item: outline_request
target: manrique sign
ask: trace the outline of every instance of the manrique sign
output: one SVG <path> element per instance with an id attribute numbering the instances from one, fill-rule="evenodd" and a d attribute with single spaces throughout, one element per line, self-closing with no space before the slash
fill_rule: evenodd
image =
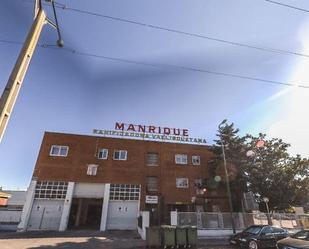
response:
<path id="1" fill-rule="evenodd" d="M 206 144 L 206 140 L 199 138 L 193 138 L 189 137 L 189 133 L 188 129 L 173 128 L 167 127 L 163 127 L 152 125 L 147 126 L 145 125 L 128 124 L 120 122 L 115 122 L 115 130 L 106 130 L 94 129 L 92 134 L 98 135 L 109 136 L 113 137 L 114 136 L 122 136 L 133 138 L 135 139 L 152 140 L 168 142 L 194 143 L 195 144 Z"/>

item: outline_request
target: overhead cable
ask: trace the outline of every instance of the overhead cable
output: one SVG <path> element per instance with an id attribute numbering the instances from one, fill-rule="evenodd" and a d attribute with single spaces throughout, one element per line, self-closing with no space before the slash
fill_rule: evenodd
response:
<path id="1" fill-rule="evenodd" d="M 71 7 L 67 5 L 57 2 L 55 2 L 57 8 L 82 14 L 89 15 L 97 17 L 130 24 L 142 26 L 158 30 L 170 32 L 187 36 L 218 42 L 236 46 L 248 48 L 262 51 L 280 54 L 285 55 L 291 55 L 305 57 L 309 58 L 309 55 L 303 53 L 275 48 L 259 46 L 249 44 L 236 41 L 233 41 L 210 36 L 202 35 L 204 34 L 193 33 L 176 29 L 169 28 L 147 23 L 137 21 L 119 17 L 98 13 L 81 9 Z M 22 0 L 28 2 L 32 2 L 32 0 Z"/>
<path id="2" fill-rule="evenodd" d="M 177 69 L 194 72 L 201 73 L 205 73 L 220 76 L 235 78 L 260 82 L 273 84 L 278 85 L 282 85 L 292 87 L 297 87 L 302 88 L 309 89 L 309 85 L 300 84 L 292 82 L 286 82 L 266 79 L 238 74 L 229 73 L 214 71 L 192 67 L 177 65 L 168 64 L 154 63 L 143 62 L 139 61 L 121 58 L 108 56 L 85 52 L 78 51 L 69 47 L 65 47 L 60 50 L 62 50 L 76 55 L 90 57 L 107 60 L 120 62 L 125 63 L 145 66 L 149 67 L 153 67 L 163 69 Z M 38 45 L 40 48 L 57 49 L 57 45 L 40 44 Z M 0 40 L 3 44 L 4 42 L 12 44 L 12 41 Z M 18 42 L 13 42 L 16 44 L 23 44 Z"/>
<path id="3" fill-rule="evenodd" d="M 298 7 L 291 5 L 285 4 L 281 2 L 270 0 L 265 0 L 265 1 L 275 4 L 285 7 L 286 7 L 297 10 L 309 13 L 309 10 Z"/>

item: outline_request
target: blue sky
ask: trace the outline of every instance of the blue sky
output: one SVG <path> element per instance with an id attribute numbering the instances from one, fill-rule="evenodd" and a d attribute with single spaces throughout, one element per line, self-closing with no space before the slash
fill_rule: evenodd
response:
<path id="1" fill-rule="evenodd" d="M 189 129 L 190 136 L 206 138 L 210 145 L 215 137 L 217 126 L 226 117 L 240 128 L 242 134 L 264 132 L 274 137 L 280 137 L 292 144 L 291 152 L 309 157 L 305 139 L 308 134 L 309 119 L 305 116 L 309 90 L 252 81 L 168 68 L 156 68 L 76 55 L 65 50 L 37 48 L 25 79 L 4 137 L 0 145 L 0 186 L 7 188 L 26 188 L 31 177 L 44 131 L 52 131 L 91 134 L 93 128 L 112 130 L 116 121 L 156 125 Z M 149 63 L 169 64 L 237 74 L 280 81 L 299 82 L 304 85 L 309 85 L 307 71 L 309 59 L 303 57 L 271 53 L 207 40 L 98 17 L 81 14 L 67 10 L 58 9 L 59 21 L 66 46 L 83 52 Z M 170 28 L 253 45 L 300 52 L 309 54 L 309 14 L 274 5 L 262 0 L 196 0 L 192 1 L 178 0 L 132 0 L 128 1 L 114 0 L 99 1 L 63 0 L 64 4 L 70 7 Z M 23 0 L 2 0 L 0 11 L 0 40 L 24 41 L 32 22 L 32 2 Z M 20 45 L 0 43 L 0 88 L 2 92 L 20 50 Z M 55 30 L 45 25 L 40 40 L 40 44 L 54 44 L 57 38 Z M 309 9 L 309 2 L 304 0 L 294 1 L 282 0 L 281 2 Z M 51 8 L 45 7 L 49 15 Z"/>

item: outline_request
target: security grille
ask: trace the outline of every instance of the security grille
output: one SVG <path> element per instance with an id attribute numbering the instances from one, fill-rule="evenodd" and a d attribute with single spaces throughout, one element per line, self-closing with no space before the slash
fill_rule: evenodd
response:
<path id="1" fill-rule="evenodd" d="M 159 164 L 159 154 L 157 153 L 147 153 L 147 165 L 150 166 L 158 166 Z"/>
<path id="2" fill-rule="evenodd" d="M 158 178 L 156 177 L 147 177 L 146 179 L 147 183 L 146 181 L 147 186 L 146 184 L 147 190 L 149 192 L 157 192 L 158 190 Z"/>
<path id="3" fill-rule="evenodd" d="M 140 196 L 140 187 L 139 185 L 129 184 L 111 184 L 110 189 L 110 200 L 139 200 Z"/>
<path id="4" fill-rule="evenodd" d="M 57 181 L 38 181 L 36 185 L 35 194 L 35 198 L 40 199 L 65 199 L 67 190 L 68 183 L 67 182 Z"/>

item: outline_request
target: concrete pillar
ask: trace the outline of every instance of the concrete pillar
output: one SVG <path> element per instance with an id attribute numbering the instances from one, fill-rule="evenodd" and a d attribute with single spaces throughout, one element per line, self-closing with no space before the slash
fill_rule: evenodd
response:
<path id="1" fill-rule="evenodd" d="M 110 193 L 110 184 L 105 184 L 104 191 L 104 195 L 102 207 L 102 211 L 100 227 L 100 231 L 106 231 L 107 218 L 108 210 L 109 201 Z"/>
<path id="2" fill-rule="evenodd" d="M 177 211 L 171 211 L 170 215 L 171 221 L 170 220 L 171 224 L 171 225 L 176 226 L 177 226 L 178 222 L 178 221 L 177 217 L 178 219 Z"/>
<path id="3" fill-rule="evenodd" d="M 32 208 L 34 200 L 35 193 L 35 189 L 37 181 L 36 180 L 32 180 L 30 183 L 30 184 L 27 191 L 25 204 L 24 204 L 21 216 L 21 220 L 19 224 L 18 223 L 17 231 L 26 231 L 27 229 L 28 224 Z"/>
<path id="4" fill-rule="evenodd" d="M 142 226 L 141 230 L 138 226 L 138 231 L 140 235 L 143 240 L 146 240 L 146 228 L 149 227 L 150 219 L 150 212 L 148 211 L 141 211 L 140 214 L 142 217 Z"/>
<path id="5" fill-rule="evenodd" d="M 69 219 L 70 210 L 73 197 L 74 189 L 75 182 L 69 182 L 68 184 L 66 196 L 64 203 L 63 210 L 61 217 L 60 225 L 59 227 L 59 231 L 65 231 L 67 228 L 68 223 Z"/>
<path id="6" fill-rule="evenodd" d="M 76 218 L 75 222 L 75 226 L 79 226 L 80 224 L 80 219 L 82 210 L 82 206 L 83 202 L 82 204 L 83 199 L 80 198 L 78 201 L 78 206 Z"/>

